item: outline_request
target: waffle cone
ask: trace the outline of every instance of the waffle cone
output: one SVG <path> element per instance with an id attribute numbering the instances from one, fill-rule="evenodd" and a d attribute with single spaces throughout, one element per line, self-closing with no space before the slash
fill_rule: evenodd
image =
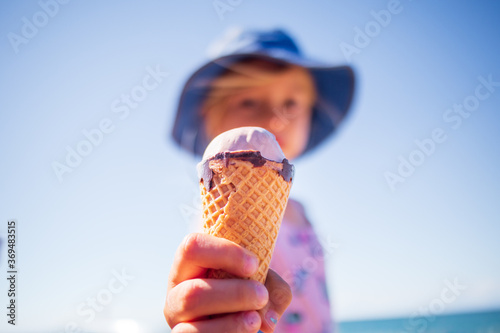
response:
<path id="1" fill-rule="evenodd" d="M 250 278 L 261 282 L 265 282 L 278 233 L 286 206 L 291 186 L 291 181 L 287 181 L 277 172 L 283 168 L 283 164 L 267 160 L 263 166 L 254 166 L 251 162 L 232 158 L 224 160 L 211 160 L 209 166 L 213 173 L 211 190 L 207 190 L 202 182 L 200 183 L 204 226 L 204 231 L 209 234 L 227 239 L 236 243 L 255 253 L 259 259 L 259 270 Z M 211 270 L 207 273 L 209 278 L 234 278 L 234 276 L 222 270 Z"/>

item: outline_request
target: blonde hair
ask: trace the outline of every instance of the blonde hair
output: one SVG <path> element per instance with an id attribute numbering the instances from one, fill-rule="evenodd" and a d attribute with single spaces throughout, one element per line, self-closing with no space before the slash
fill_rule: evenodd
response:
<path id="1" fill-rule="evenodd" d="M 215 129 L 217 125 L 225 115 L 227 102 L 228 98 L 245 89 L 264 86 L 270 84 L 278 79 L 281 75 L 290 71 L 297 71 L 304 79 L 306 83 L 306 87 L 311 97 L 311 108 L 316 99 L 316 91 L 312 76 L 308 70 L 299 66 L 258 59 L 250 59 L 245 61 L 241 61 L 233 65 L 223 74 L 214 80 L 209 84 L 210 88 L 207 96 L 202 106 L 201 114 L 204 119 L 205 129 L 208 136 L 213 138 Z M 210 113 L 210 117 L 206 116 Z"/>

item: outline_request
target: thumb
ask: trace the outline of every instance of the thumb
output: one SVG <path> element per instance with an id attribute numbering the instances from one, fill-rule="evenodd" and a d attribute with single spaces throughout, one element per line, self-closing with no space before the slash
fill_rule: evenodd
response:
<path id="1" fill-rule="evenodd" d="M 269 300 L 266 306 L 262 309 L 259 312 L 262 318 L 262 322 L 261 331 L 264 333 L 272 333 L 274 330 L 279 319 L 283 314 L 289 305 L 292 299 L 292 294 L 290 286 L 273 270 L 269 269 L 265 285 L 269 293 Z"/>

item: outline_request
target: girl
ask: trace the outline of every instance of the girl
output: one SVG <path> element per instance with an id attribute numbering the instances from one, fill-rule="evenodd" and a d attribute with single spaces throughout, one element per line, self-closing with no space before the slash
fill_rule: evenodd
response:
<path id="1" fill-rule="evenodd" d="M 201 155 L 209 141 L 224 131 L 243 126 L 256 126 L 264 128 L 274 134 L 286 157 L 292 160 L 313 149 L 337 128 L 350 106 L 354 88 L 354 76 L 351 67 L 326 67 L 303 57 L 293 40 L 282 30 L 264 32 L 249 31 L 240 33 L 226 47 L 230 52 L 210 62 L 195 72 L 187 82 L 181 96 L 173 132 L 174 139 L 181 146 L 197 155 Z M 227 240 L 196 233 L 187 236 L 177 250 L 169 276 L 167 296 L 164 312 L 167 321 L 174 332 L 312 332 L 332 332 L 333 328 L 326 289 L 323 255 L 318 240 L 301 204 L 290 198 L 283 220 L 265 286 L 254 281 L 239 279 L 215 280 L 206 278 L 206 271 L 211 268 L 222 269 L 241 277 L 251 276 L 257 267 L 256 258 L 243 248 Z"/>

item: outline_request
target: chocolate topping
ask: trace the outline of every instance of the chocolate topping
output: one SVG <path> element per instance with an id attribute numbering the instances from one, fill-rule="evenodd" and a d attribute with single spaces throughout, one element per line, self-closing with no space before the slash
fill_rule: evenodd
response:
<path id="1" fill-rule="evenodd" d="M 285 158 L 282 162 L 283 164 L 283 168 L 279 173 L 284 179 L 284 180 L 288 182 L 292 180 L 294 173 L 294 166 L 288 162 L 289 161 Z"/>
<path id="2" fill-rule="evenodd" d="M 209 166 L 210 161 L 215 160 L 222 160 L 227 168 L 230 158 L 250 162 L 256 167 L 260 167 L 264 165 L 268 161 L 272 161 L 263 157 L 259 151 L 238 151 L 236 152 L 223 152 L 219 153 L 207 160 L 201 165 L 200 170 L 201 181 L 203 182 L 206 189 L 211 190 L 213 186 L 212 182 L 213 172 Z M 283 178 L 284 180 L 288 182 L 292 180 L 294 172 L 294 168 L 292 164 L 290 164 L 286 158 L 281 162 L 283 166 L 282 170 L 276 170 Z"/>

